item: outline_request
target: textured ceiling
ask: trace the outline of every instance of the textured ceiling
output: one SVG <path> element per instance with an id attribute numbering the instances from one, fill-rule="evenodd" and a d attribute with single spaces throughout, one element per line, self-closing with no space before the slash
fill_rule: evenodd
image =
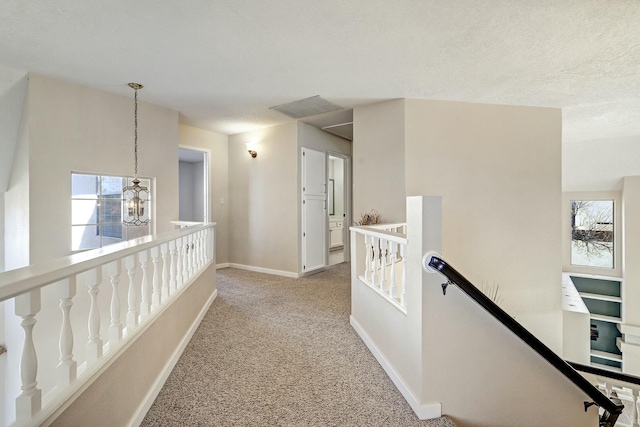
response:
<path id="1" fill-rule="evenodd" d="M 139 98 L 178 110 L 183 123 L 230 134 L 292 120 L 268 107 L 316 95 L 345 107 L 386 99 L 407 97 L 555 107 L 563 108 L 565 141 L 640 134 L 640 0 L 599 0 L 459 0 L 453 1 L 431 0 L 289 0 L 187 0 L 183 1 L 131 0 L 59 0 L 48 2 L 1 0 L 0 5 L 0 64 L 59 78 L 128 96 L 132 93 L 125 83 L 133 81 L 146 85 Z"/>

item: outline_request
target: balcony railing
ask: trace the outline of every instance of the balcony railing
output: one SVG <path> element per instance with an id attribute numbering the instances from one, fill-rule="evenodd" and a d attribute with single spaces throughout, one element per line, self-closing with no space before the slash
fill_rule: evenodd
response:
<path id="1" fill-rule="evenodd" d="M 400 224 L 380 224 L 373 226 L 357 226 L 351 227 L 352 241 L 365 249 L 361 254 L 361 259 L 356 259 L 356 264 L 361 270 L 357 272 L 359 278 L 400 310 L 406 313 L 406 253 L 407 245 L 406 230 L 406 223 Z"/>
<path id="2" fill-rule="evenodd" d="M 53 260 L 47 263 L 27 267 L 0 274 L 0 300 L 7 310 L 14 309 L 24 336 L 22 348 L 7 347 L 8 352 L 19 352 L 19 390 L 4 389 L 4 425 L 39 425 L 58 410 L 89 383 L 156 319 L 214 260 L 214 223 L 190 227 L 158 236 L 149 236 Z M 56 366 L 53 384 L 40 385 L 39 365 Z M 57 338 L 56 352 L 34 337 L 51 336 L 56 331 Z M 73 350 L 83 354 L 83 360 L 77 360 Z M 7 400 L 14 400 L 15 412 L 7 404 Z M 60 309 L 60 316 L 51 316 L 52 311 Z M 75 343 L 80 339 L 84 346 L 81 350 Z M 15 413 L 14 421 L 6 414 Z M 87 310 L 73 310 L 76 305 Z M 48 313 L 41 320 L 40 311 Z M 51 319 L 60 319 L 58 324 Z"/>

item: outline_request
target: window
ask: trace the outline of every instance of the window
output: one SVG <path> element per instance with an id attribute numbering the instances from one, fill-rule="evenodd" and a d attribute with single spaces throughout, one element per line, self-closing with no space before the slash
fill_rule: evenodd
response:
<path id="1" fill-rule="evenodd" d="M 76 251 L 97 248 L 150 234 L 150 225 L 136 226 L 125 226 L 122 220 L 122 211 L 123 207 L 122 190 L 126 185 L 131 185 L 132 178 L 111 176 L 71 173 L 72 189 L 72 250 Z M 150 180 L 139 178 L 142 185 L 150 189 Z"/>
<path id="2" fill-rule="evenodd" d="M 581 266 L 606 268 L 614 269 L 614 200 L 571 200 L 571 264 Z"/>

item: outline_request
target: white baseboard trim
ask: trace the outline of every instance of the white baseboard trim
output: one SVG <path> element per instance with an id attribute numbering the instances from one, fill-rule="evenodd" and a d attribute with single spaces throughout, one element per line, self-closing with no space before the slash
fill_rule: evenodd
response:
<path id="1" fill-rule="evenodd" d="M 389 362 L 375 345 L 369 336 L 353 316 L 350 316 L 350 324 L 358 334 L 385 371 L 400 392 L 411 407 L 419 419 L 423 420 L 437 418 L 442 416 L 441 403 L 421 404 L 409 389 Z"/>
<path id="2" fill-rule="evenodd" d="M 135 416 L 130 424 L 131 427 L 139 427 L 143 420 L 165 383 L 176 364 L 211 305 L 217 296 L 217 288 L 202 309 L 194 321 L 167 363 L 164 368 L 162 374 L 156 381 L 151 389 L 139 407 Z"/>
<path id="3" fill-rule="evenodd" d="M 229 263 L 229 267 L 250 271 L 281 276 L 293 278 L 298 278 L 302 276 L 298 273 L 290 272 L 286 271 L 271 269 L 258 267 L 239 264 L 233 263 Z"/>
<path id="4" fill-rule="evenodd" d="M 216 269 L 219 269 L 226 268 L 230 267 L 230 264 L 228 263 L 219 263 L 221 264 L 216 264 Z"/>

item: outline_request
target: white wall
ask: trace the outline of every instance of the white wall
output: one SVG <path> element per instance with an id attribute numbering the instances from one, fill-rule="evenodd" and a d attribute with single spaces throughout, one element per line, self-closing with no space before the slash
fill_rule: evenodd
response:
<path id="1" fill-rule="evenodd" d="M 640 136 L 624 137 L 579 141 L 563 141 L 562 152 L 562 181 L 563 190 L 568 192 L 581 191 L 618 191 L 622 190 L 623 177 L 640 175 Z"/>
<path id="2" fill-rule="evenodd" d="M 229 262 L 229 188 L 229 158 L 228 147 L 229 139 L 227 135 L 180 124 L 179 129 L 179 137 L 180 147 L 198 150 L 204 150 L 209 157 L 209 184 L 210 204 L 209 209 L 210 221 L 217 223 L 216 230 L 216 255 L 218 264 L 223 264 Z"/>
<path id="3" fill-rule="evenodd" d="M 361 214 L 374 209 L 380 213 L 384 222 L 391 223 L 406 221 L 405 198 L 405 147 L 404 100 L 395 100 L 354 108 L 353 112 L 354 122 L 353 159 L 353 219 L 359 218 Z"/>
<path id="4" fill-rule="evenodd" d="M 406 121 L 405 166 L 407 195 L 441 195 L 443 199 L 443 256 L 475 285 L 499 285 L 504 308 L 546 343 L 561 354 L 561 276 L 562 266 L 561 235 L 561 113 L 559 109 L 535 108 L 439 101 L 405 100 Z"/>

